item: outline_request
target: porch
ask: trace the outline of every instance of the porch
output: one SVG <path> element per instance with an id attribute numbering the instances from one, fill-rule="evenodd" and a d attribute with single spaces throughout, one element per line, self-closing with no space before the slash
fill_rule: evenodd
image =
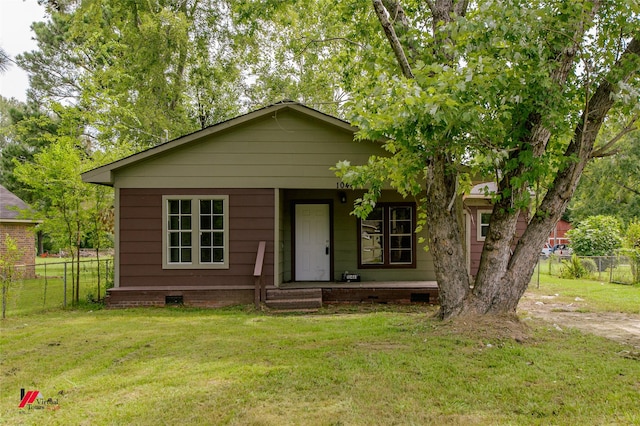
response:
<path id="1" fill-rule="evenodd" d="M 365 303 L 396 304 L 438 304 L 438 287 L 436 282 L 432 281 L 419 282 L 415 281 L 373 282 L 289 282 L 266 290 L 264 302 L 267 307 L 277 310 L 289 310 L 293 311 L 318 309 L 325 304 L 354 304 Z"/>
<path id="2" fill-rule="evenodd" d="M 262 274 L 262 270 L 265 251 L 265 242 L 260 242 L 258 249 L 254 271 L 255 293 L 254 301 L 257 308 L 262 302 L 269 308 L 280 310 L 312 310 L 320 308 L 324 304 L 355 303 L 408 304 L 417 303 L 438 304 L 439 289 L 436 280 L 370 280 L 360 281 L 360 275 L 356 274 L 357 280 L 349 281 L 342 280 L 310 281 L 293 280 L 282 282 L 276 286 L 266 286 Z"/>

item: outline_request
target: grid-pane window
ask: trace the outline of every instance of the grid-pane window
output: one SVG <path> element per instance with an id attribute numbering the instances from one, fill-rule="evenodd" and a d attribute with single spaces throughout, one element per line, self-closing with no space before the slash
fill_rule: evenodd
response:
<path id="1" fill-rule="evenodd" d="M 224 261 L 224 200 L 200 200 L 200 263 L 219 263 Z"/>
<path id="2" fill-rule="evenodd" d="M 165 252 L 163 264 L 164 268 L 228 268 L 228 196 L 203 197 L 199 196 L 164 196 L 165 231 L 163 239 Z"/>
<path id="3" fill-rule="evenodd" d="M 375 207 L 366 219 L 359 221 L 360 241 L 360 267 L 410 267 L 415 266 L 415 206 L 411 204 L 385 204 L 381 203 Z"/>
<path id="4" fill-rule="evenodd" d="M 191 200 L 168 200 L 168 237 L 169 241 L 168 250 L 170 263 L 190 263 L 192 259 L 192 225 Z"/>
<path id="5" fill-rule="evenodd" d="M 412 211 L 411 207 L 390 207 L 389 212 L 390 262 L 392 264 L 403 264 L 412 263 L 413 255 L 413 224 Z"/>

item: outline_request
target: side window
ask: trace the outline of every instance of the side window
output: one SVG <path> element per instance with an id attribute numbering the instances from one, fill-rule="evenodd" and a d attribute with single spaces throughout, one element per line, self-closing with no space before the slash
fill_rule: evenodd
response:
<path id="1" fill-rule="evenodd" d="M 228 196 L 207 197 L 203 196 L 163 196 L 163 269 L 195 269 L 228 268 Z"/>

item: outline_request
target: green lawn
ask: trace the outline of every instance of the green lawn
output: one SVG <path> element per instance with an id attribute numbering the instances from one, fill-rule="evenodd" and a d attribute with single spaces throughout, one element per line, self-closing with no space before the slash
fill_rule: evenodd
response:
<path id="1" fill-rule="evenodd" d="M 246 307 L 218 310 L 173 309 L 88 310 L 59 310 L 2 320 L 0 417 L 3 424 L 181 425 L 190 424 L 270 425 L 507 424 L 529 425 L 568 424 L 640 424 L 640 360 L 629 357 L 628 347 L 573 331 L 561 331 L 538 321 L 529 321 L 529 339 L 518 342 L 501 331 L 501 337 L 490 337 L 476 325 L 441 323 L 432 319 L 434 307 L 406 308 L 377 306 L 369 307 L 328 308 L 315 315 L 268 315 Z M 39 390 L 45 398 L 57 399 L 43 410 L 18 409 L 20 389 Z"/>
<path id="2" fill-rule="evenodd" d="M 613 284 L 595 280 L 579 279 L 563 279 L 542 273 L 539 277 L 534 275 L 528 291 L 541 295 L 559 295 L 555 300 L 558 303 L 575 303 L 576 298 L 583 299 L 578 303 L 582 310 L 596 312 L 616 312 L 640 314 L 640 286 Z"/>

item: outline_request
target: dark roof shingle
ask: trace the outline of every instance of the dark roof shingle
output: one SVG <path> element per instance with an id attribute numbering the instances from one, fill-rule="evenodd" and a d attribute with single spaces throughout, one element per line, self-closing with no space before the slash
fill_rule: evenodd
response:
<path id="1" fill-rule="evenodd" d="M 14 194 L 1 185 L 0 186 L 0 220 L 29 220 L 29 218 L 25 217 L 22 211 L 29 208 L 29 206 Z"/>

